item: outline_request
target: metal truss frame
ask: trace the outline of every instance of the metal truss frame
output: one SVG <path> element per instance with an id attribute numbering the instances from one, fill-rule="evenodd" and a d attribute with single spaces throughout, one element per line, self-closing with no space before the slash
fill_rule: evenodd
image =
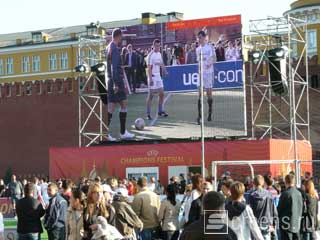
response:
<path id="1" fill-rule="evenodd" d="M 254 49 L 258 49 L 263 53 L 255 67 L 254 63 L 250 60 L 250 85 L 252 132 L 252 139 L 272 138 L 291 139 L 292 143 L 291 147 L 289 151 L 293 149 L 296 162 L 295 167 L 296 172 L 298 172 L 298 153 L 296 141 L 301 140 L 310 141 L 310 135 L 309 98 L 308 69 L 307 34 L 307 21 L 291 17 L 289 14 L 285 17 L 277 18 L 270 17 L 266 19 L 262 19 L 250 21 L 250 32 L 249 43 Z M 277 99 L 273 96 L 270 76 L 267 72 L 267 81 L 259 80 L 258 71 L 261 71 L 264 61 L 272 65 L 286 80 L 288 84 L 288 94 L 280 96 Z M 289 50 L 286 60 L 286 77 L 282 74 L 281 70 L 272 64 L 265 53 L 270 49 L 276 48 L 280 46 L 287 46 Z M 267 107 L 267 119 L 262 118 L 262 107 Z M 295 45 L 296 49 L 298 45 L 302 47 L 302 51 L 294 54 L 292 50 Z M 281 104 L 288 108 L 288 112 L 281 111 Z M 254 102 L 255 98 L 259 102 L 256 107 Z M 298 185 L 301 177 L 297 177 Z M 275 115 L 279 118 L 275 122 Z M 297 60 L 294 65 L 294 56 Z M 306 80 L 302 76 L 302 74 L 306 76 Z M 300 112 L 303 106 L 304 112 Z"/>
<path id="2" fill-rule="evenodd" d="M 106 121 L 103 118 L 103 104 L 100 97 L 100 93 L 96 90 L 98 82 L 106 88 L 106 84 L 101 82 L 94 72 L 88 72 L 79 74 L 82 80 L 79 80 L 78 88 L 79 126 L 79 147 L 88 147 L 94 144 L 98 144 L 107 136 L 108 128 Z M 83 65 L 91 66 L 104 61 L 103 58 L 106 45 L 105 40 L 101 37 L 80 37 L 78 47 L 78 65 L 85 64 Z M 89 86 L 94 86 L 95 90 L 89 93 L 86 89 Z M 89 129 L 89 123 L 93 122 L 94 127 L 91 124 Z M 95 53 L 89 56 L 88 52 Z"/>

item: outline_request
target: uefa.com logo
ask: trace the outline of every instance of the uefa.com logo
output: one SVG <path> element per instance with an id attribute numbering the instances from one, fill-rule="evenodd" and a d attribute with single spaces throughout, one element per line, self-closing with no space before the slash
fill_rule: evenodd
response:
<path id="1" fill-rule="evenodd" d="M 226 210 L 204 210 L 204 234 L 217 234 L 221 235 L 222 234 L 228 234 L 228 211 Z"/>

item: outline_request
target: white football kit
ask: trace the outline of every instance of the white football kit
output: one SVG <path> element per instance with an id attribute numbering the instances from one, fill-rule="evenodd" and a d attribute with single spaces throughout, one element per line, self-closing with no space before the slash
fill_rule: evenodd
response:
<path id="1" fill-rule="evenodd" d="M 196 50 L 197 57 L 197 61 L 200 65 L 200 53 L 202 49 L 202 62 L 203 80 L 204 88 L 207 89 L 212 89 L 213 87 L 214 69 L 213 65 L 215 57 L 215 52 L 213 48 L 213 47 L 208 44 L 203 45 L 205 46 L 199 46 Z M 199 79 L 198 87 L 200 87 L 200 81 Z M 212 65 L 209 67 L 208 69 L 208 65 Z"/>
<path id="2" fill-rule="evenodd" d="M 152 66 L 152 76 L 149 76 L 150 79 L 152 79 L 153 83 L 152 87 L 149 82 L 148 84 L 150 90 L 155 90 L 163 88 L 163 81 L 161 77 L 161 66 L 159 65 L 163 64 L 163 62 L 162 57 L 160 52 L 157 52 L 151 51 L 148 56 L 147 59 L 147 64 Z"/>

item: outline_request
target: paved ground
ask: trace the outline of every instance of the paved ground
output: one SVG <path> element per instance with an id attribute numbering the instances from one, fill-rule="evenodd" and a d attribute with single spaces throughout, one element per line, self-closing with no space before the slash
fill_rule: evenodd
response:
<path id="1" fill-rule="evenodd" d="M 154 118 L 153 122 L 146 120 L 146 127 L 144 131 L 138 131 L 134 129 L 134 120 L 139 117 L 145 118 L 145 104 L 146 94 L 137 94 L 129 96 L 128 120 L 129 130 L 136 133 L 138 138 L 155 139 L 180 138 L 200 137 L 200 126 L 196 124 L 197 112 L 197 104 L 198 94 L 195 92 L 189 93 L 167 93 L 165 100 L 165 111 L 169 114 L 169 118 L 156 118 L 157 104 L 157 99 L 153 99 L 152 115 Z M 223 90 L 214 92 L 213 101 L 213 121 L 209 122 L 205 121 L 205 137 L 245 136 L 244 127 L 244 103 L 242 90 Z M 117 137 L 119 130 L 119 124 L 117 114 L 114 115 L 113 122 L 110 127 L 111 133 Z M 207 104 L 205 104 L 205 113 L 207 113 Z"/>

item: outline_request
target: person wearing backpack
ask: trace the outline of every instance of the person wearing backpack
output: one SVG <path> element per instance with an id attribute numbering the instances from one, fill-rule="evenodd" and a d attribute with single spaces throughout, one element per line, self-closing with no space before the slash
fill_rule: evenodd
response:
<path id="1" fill-rule="evenodd" d="M 260 230 L 255 217 L 252 210 L 250 206 L 246 205 L 244 201 L 244 197 L 245 187 L 243 183 L 237 181 L 232 184 L 230 189 L 231 195 L 231 200 L 226 204 L 225 208 L 228 212 L 228 224 L 231 229 L 236 233 L 238 240 L 249 240 L 253 239 L 258 240 L 264 240 L 263 236 Z M 253 237 L 252 239 L 251 234 Z"/>

